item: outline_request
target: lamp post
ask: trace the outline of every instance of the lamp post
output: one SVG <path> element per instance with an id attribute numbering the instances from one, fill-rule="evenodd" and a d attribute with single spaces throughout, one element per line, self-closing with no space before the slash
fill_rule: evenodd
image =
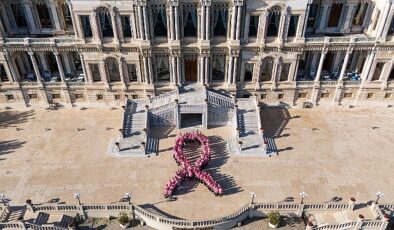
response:
<path id="1" fill-rule="evenodd" d="M 251 202 L 252 205 L 254 201 L 254 199 L 256 196 L 254 192 L 250 192 Z"/>
<path id="2" fill-rule="evenodd" d="M 309 195 L 305 192 L 302 192 L 298 194 L 301 196 L 301 204 L 303 204 L 304 198 L 305 198 Z"/>
<path id="3" fill-rule="evenodd" d="M 129 206 L 131 203 L 131 193 L 126 193 L 125 195 L 126 201 L 127 199 Z"/>
<path id="4" fill-rule="evenodd" d="M 80 198 L 80 194 L 81 193 L 78 192 L 74 193 L 74 199 L 77 199 L 78 200 L 78 204 L 81 205 Z"/>
<path id="5" fill-rule="evenodd" d="M 384 194 L 382 192 L 378 191 L 376 194 L 377 198 L 375 202 L 375 204 L 378 204 L 379 199 L 384 197 Z"/>

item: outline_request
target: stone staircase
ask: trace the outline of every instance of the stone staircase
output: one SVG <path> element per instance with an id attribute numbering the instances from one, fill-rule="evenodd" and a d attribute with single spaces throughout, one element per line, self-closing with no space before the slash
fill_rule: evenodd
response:
<path id="1" fill-rule="evenodd" d="M 0 222 L 18 222 L 21 217 L 22 219 L 26 211 L 26 207 L 24 206 L 8 206 L 4 211 L 2 216 L 1 217 Z"/>
<path id="2" fill-rule="evenodd" d="M 246 137 L 249 135 L 253 135 L 258 134 L 259 130 L 258 118 L 259 114 L 256 110 L 255 101 L 254 103 L 253 98 L 247 98 L 251 100 L 247 100 L 245 99 L 239 100 L 237 102 L 238 107 L 237 118 L 238 127 L 240 130 L 240 137 Z"/>

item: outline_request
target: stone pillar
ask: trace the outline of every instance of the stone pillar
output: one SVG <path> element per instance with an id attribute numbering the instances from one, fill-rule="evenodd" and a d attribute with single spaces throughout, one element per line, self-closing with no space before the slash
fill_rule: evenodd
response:
<path id="1" fill-rule="evenodd" d="M 236 56 L 234 58 L 234 63 L 232 80 L 232 84 L 235 84 L 236 83 L 236 79 L 238 72 L 238 62 L 239 58 L 240 57 Z"/>
<path id="2" fill-rule="evenodd" d="M 64 62 L 66 71 L 64 72 L 69 73 L 71 73 L 72 72 L 70 63 L 68 55 L 69 54 L 65 52 L 61 54 L 63 57 Z"/>
<path id="3" fill-rule="evenodd" d="M 119 44 L 119 34 L 116 23 L 116 18 L 117 16 L 115 10 L 113 9 L 110 14 L 111 16 L 112 30 L 113 28 L 114 39 L 116 44 Z"/>
<path id="4" fill-rule="evenodd" d="M 232 55 L 230 54 L 229 60 L 228 71 L 227 73 L 228 77 L 227 82 L 228 80 L 228 84 L 231 84 L 232 83 L 232 79 L 233 73 L 232 75 L 233 65 L 233 59 L 234 59 Z"/>
<path id="5" fill-rule="evenodd" d="M 387 88 L 387 82 L 392 70 L 394 63 L 394 58 L 392 58 L 390 62 L 386 63 L 386 65 L 388 65 L 385 69 L 384 78 L 383 76 L 382 83 L 382 87 L 381 87 L 383 90 Z"/>
<path id="6" fill-rule="evenodd" d="M 91 75 L 90 74 L 86 69 L 86 67 L 84 57 L 82 53 L 80 52 L 79 52 L 81 63 L 82 69 L 85 77 L 85 81 L 91 83 L 93 82 L 93 79 Z"/>
<path id="7" fill-rule="evenodd" d="M 369 54 L 368 58 L 365 63 L 363 68 L 363 72 L 361 76 L 362 79 L 360 80 L 362 81 L 360 87 L 362 87 L 365 82 L 369 80 L 369 76 L 372 71 L 372 65 L 373 65 L 376 54 L 376 52 L 378 51 L 374 50 Z"/>
<path id="8" fill-rule="evenodd" d="M 180 86 L 182 83 L 182 79 L 181 66 L 181 62 L 180 58 L 181 60 L 180 56 L 176 58 L 176 62 L 177 66 L 176 70 L 177 72 L 177 84 Z"/>
<path id="9" fill-rule="evenodd" d="M 118 66 L 120 77 L 122 83 L 124 84 L 128 82 L 124 73 L 124 67 L 123 58 L 119 58 L 118 61 Z"/>
<path id="10" fill-rule="evenodd" d="M 253 75 L 253 82 L 258 83 L 259 83 L 261 64 L 262 66 L 262 60 L 260 59 L 254 64 Z"/>
<path id="11" fill-rule="evenodd" d="M 61 80 L 61 82 L 64 82 L 65 80 L 65 76 L 64 71 L 60 58 L 58 51 L 54 51 L 53 53 L 55 57 L 56 61 L 60 76 Z"/>
<path id="12" fill-rule="evenodd" d="M 318 68 L 315 78 L 315 83 L 320 81 L 320 77 L 323 66 L 324 60 L 326 55 L 328 51 L 327 49 L 323 49 L 321 55 L 319 62 Z"/>
<path id="13" fill-rule="evenodd" d="M 93 38 L 95 42 L 97 42 L 101 41 L 101 38 L 99 30 L 99 25 L 97 17 L 97 12 L 93 11 L 90 17 L 90 22 L 92 30 Z"/>
<path id="14" fill-rule="evenodd" d="M 150 83 L 148 84 L 154 84 L 153 76 L 152 63 L 152 57 L 150 56 L 148 57 L 147 58 L 148 69 L 149 77 L 149 81 Z"/>
<path id="15" fill-rule="evenodd" d="M 174 6 L 175 20 L 175 39 L 178 40 L 180 39 L 180 32 L 179 30 L 180 26 L 178 12 L 179 14 L 179 9 L 178 4 Z"/>
<path id="16" fill-rule="evenodd" d="M 43 70 L 49 70 L 49 66 L 48 68 L 46 57 L 44 53 L 43 52 L 39 52 L 38 54 L 40 61 L 40 62 L 42 66 Z"/>
<path id="17" fill-rule="evenodd" d="M 49 3 L 49 8 L 51 12 L 51 15 L 52 23 L 57 31 L 61 31 L 62 29 L 60 25 L 60 20 L 58 12 L 59 12 L 57 8 L 58 8 L 57 4 L 55 3 L 58 3 L 53 1 L 55 0 L 50 0 Z"/>
<path id="18" fill-rule="evenodd" d="M 207 84 L 208 86 L 209 82 L 209 78 L 210 79 L 209 75 L 210 71 L 208 70 L 210 70 L 210 66 L 209 62 L 210 60 L 208 55 L 205 59 L 205 84 Z"/>
<path id="19" fill-rule="evenodd" d="M 205 34 L 206 32 L 206 28 L 205 28 L 207 23 L 206 23 L 205 19 L 206 21 L 206 10 L 204 5 L 202 5 L 201 8 L 201 23 L 200 30 L 201 28 L 200 37 L 203 40 L 207 39 L 206 38 Z"/>
<path id="20" fill-rule="evenodd" d="M 345 20 L 343 24 L 343 26 L 341 32 L 345 33 L 349 33 L 350 31 L 353 19 L 354 12 L 357 6 L 357 4 L 355 3 L 349 3 L 348 5 L 348 9 Z"/>
<path id="21" fill-rule="evenodd" d="M 1 15 L 0 17 L 0 42 L 2 42 L 3 38 L 7 37 L 7 35 L 6 30 L 5 30 L 3 21 Z"/>
<path id="22" fill-rule="evenodd" d="M 150 37 L 149 35 L 148 22 L 149 22 L 148 18 L 147 7 L 145 4 L 142 8 L 143 10 L 144 26 L 145 38 L 147 41 Z"/>
<path id="23" fill-rule="evenodd" d="M 139 18 L 138 22 L 139 20 L 139 27 L 140 37 L 142 40 L 146 40 L 145 35 L 143 23 L 143 17 L 141 8 L 143 7 L 139 6 L 137 8 L 138 13 L 137 11 L 137 13 Z"/>
<path id="24" fill-rule="evenodd" d="M 168 29 L 169 40 L 174 40 L 175 38 L 175 26 L 174 9 L 172 5 L 170 5 L 169 8 L 169 12 L 168 16 L 169 16 L 168 25 L 169 31 Z"/>
<path id="25" fill-rule="evenodd" d="M 237 25 L 236 21 L 237 7 L 234 5 L 233 6 L 231 10 L 231 28 L 230 33 L 231 31 L 230 38 L 231 40 L 235 40 L 236 26 Z M 236 4 L 234 3 L 232 4 Z"/>
<path id="26" fill-rule="evenodd" d="M 288 72 L 290 72 L 288 76 L 288 82 L 292 82 L 296 80 L 298 69 L 300 58 L 300 54 L 297 54 L 297 58 L 296 61 L 291 64 L 290 71 Z"/>
<path id="27" fill-rule="evenodd" d="M 27 18 L 26 20 L 30 31 L 32 33 L 36 33 L 38 32 L 38 28 L 35 21 L 32 11 L 33 11 L 33 5 L 31 1 L 24 0 L 23 5 L 24 6 Z"/>
<path id="28" fill-rule="evenodd" d="M 72 20 L 73 30 L 74 28 L 74 33 L 76 37 L 77 38 L 81 38 L 82 36 L 80 35 L 81 33 L 78 29 L 76 22 L 77 22 L 77 19 L 74 12 L 72 2 L 71 0 L 67 0 L 67 4 L 69 9 Z M 67 29 L 66 27 L 65 29 Z"/>
<path id="29" fill-rule="evenodd" d="M 266 35 L 268 26 L 269 14 L 269 12 L 268 11 L 264 11 L 264 13 L 260 16 L 260 20 L 259 25 L 261 25 L 260 36 L 261 45 L 264 46 L 265 42 Z"/>
<path id="30" fill-rule="evenodd" d="M 210 38 L 210 24 L 211 26 L 210 18 L 211 13 L 210 11 L 210 7 L 211 3 L 210 1 L 206 1 L 205 4 L 206 9 L 205 10 L 206 14 L 206 18 L 205 23 L 206 21 L 205 30 L 206 28 L 205 35 L 205 40 L 209 40 Z"/>
<path id="31" fill-rule="evenodd" d="M 238 7 L 237 12 L 237 21 L 236 34 L 235 38 L 236 40 L 240 40 L 240 34 L 242 27 L 241 29 L 241 24 L 242 18 L 241 19 L 242 14 L 241 10 L 242 8 L 242 6 L 238 6 L 237 9 Z"/>
<path id="32" fill-rule="evenodd" d="M 299 21 L 298 23 L 303 25 L 302 28 L 298 28 L 301 26 L 298 26 L 296 37 L 298 37 L 296 38 L 305 37 L 305 33 L 307 28 L 307 24 L 309 16 L 310 8 L 310 4 L 307 4 L 307 7 L 305 13 L 305 17 L 301 17 L 300 16 Z"/>
<path id="33" fill-rule="evenodd" d="M 8 31 L 8 33 L 12 35 L 12 28 L 10 24 L 9 18 L 7 17 L 2 18 L 1 16 L 0 16 L 0 20 L 4 19 L 3 20 L 4 25 L 5 29 L 4 27 L 4 32 L 7 31 Z M 4 5 L 2 4 L 5 4 L 0 2 L 0 15 L 8 15 L 6 13 L 6 11 Z"/>
<path id="34" fill-rule="evenodd" d="M 13 64 L 12 58 L 10 56 L 9 52 L 5 49 L 3 50 L 6 61 L 6 65 L 7 65 L 10 71 L 12 76 L 9 77 L 9 81 L 12 82 L 16 82 L 20 81 L 20 80 L 16 71 Z"/>
<path id="35" fill-rule="evenodd" d="M 170 84 L 175 84 L 175 69 L 174 58 L 173 56 L 169 56 L 169 64 L 170 80 Z"/>
<path id="36" fill-rule="evenodd" d="M 391 24 L 391 20 L 387 20 L 390 12 L 391 6 L 392 5 L 391 1 L 386 1 L 385 3 L 385 7 L 383 11 L 382 13 L 381 11 L 381 16 L 378 23 L 377 28 L 376 38 L 377 37 L 381 37 L 384 33 L 384 29 L 386 24 L 390 25 Z M 387 32 L 387 29 L 386 30 Z"/>
<path id="37" fill-rule="evenodd" d="M 339 77 L 339 80 L 337 81 L 341 82 L 343 81 L 343 77 L 344 77 L 348 61 L 349 61 L 350 54 L 351 54 L 353 50 L 350 47 L 346 52 L 345 57 L 343 61 L 342 66 Z"/>
<path id="38" fill-rule="evenodd" d="M 280 42 L 283 43 L 283 40 L 285 36 L 287 35 L 286 31 L 285 30 L 285 26 L 286 28 L 285 23 L 286 25 L 287 16 L 288 14 L 286 10 L 283 10 L 281 13 L 279 28 L 278 33 L 278 37 Z M 286 33 L 286 35 L 285 34 Z"/>
<path id="39" fill-rule="evenodd" d="M 318 29 L 319 27 L 319 31 L 323 31 L 326 27 L 326 25 L 328 17 L 328 9 L 330 5 L 329 3 L 324 3 L 323 6 L 323 10 L 322 14 L 320 18 L 320 23 Z"/>
<path id="40" fill-rule="evenodd" d="M 147 58 L 145 57 L 142 58 L 143 62 L 143 65 L 144 69 L 143 67 L 144 73 L 144 81 L 148 84 L 150 84 L 149 78 L 148 74 L 149 75 L 148 69 Z"/>
<path id="41" fill-rule="evenodd" d="M 28 53 L 31 59 L 31 61 L 33 65 L 34 71 L 37 79 L 37 83 L 38 81 L 40 84 L 41 80 L 41 74 L 37 64 L 36 57 L 34 56 L 34 52 L 30 51 L 28 51 Z"/>

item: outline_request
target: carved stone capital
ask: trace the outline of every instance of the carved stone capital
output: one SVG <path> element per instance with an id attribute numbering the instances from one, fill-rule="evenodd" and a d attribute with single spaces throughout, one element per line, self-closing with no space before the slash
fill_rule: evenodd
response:
<path id="1" fill-rule="evenodd" d="M 210 50 L 208 49 L 202 49 L 204 50 L 200 50 L 200 56 L 203 57 L 210 57 Z"/>
<path id="2" fill-rule="evenodd" d="M 242 6 L 243 4 L 243 0 L 234 0 L 233 3 L 234 6 Z"/>
<path id="3" fill-rule="evenodd" d="M 178 59 L 181 55 L 181 50 L 171 50 L 170 52 L 170 56 L 173 57 L 178 57 Z"/>
<path id="4" fill-rule="evenodd" d="M 177 0 L 169 0 L 168 2 L 169 6 L 174 6 L 175 7 L 179 6 L 179 1 Z"/>
<path id="5" fill-rule="evenodd" d="M 230 51 L 230 56 L 233 57 L 238 57 L 240 52 L 239 50 L 233 50 L 235 49 L 231 50 Z"/>
<path id="6" fill-rule="evenodd" d="M 202 0 L 201 3 L 202 6 L 205 6 L 210 7 L 211 5 L 211 0 Z"/>
<path id="7" fill-rule="evenodd" d="M 141 52 L 142 56 L 148 58 L 150 58 L 152 55 L 152 51 L 149 49 L 142 49 Z"/>
<path id="8" fill-rule="evenodd" d="M 147 4 L 146 0 L 134 0 L 134 4 L 138 6 L 146 6 Z"/>

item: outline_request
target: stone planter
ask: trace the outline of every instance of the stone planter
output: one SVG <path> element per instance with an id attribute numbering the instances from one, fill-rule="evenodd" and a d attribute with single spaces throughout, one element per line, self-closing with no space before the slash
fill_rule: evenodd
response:
<path id="1" fill-rule="evenodd" d="M 122 225 L 124 224 L 119 224 L 122 229 L 127 229 L 130 225 L 130 223 L 125 223 L 127 224 Z"/>
<path id="2" fill-rule="evenodd" d="M 271 228 L 276 229 L 278 226 L 278 224 L 275 225 L 269 222 L 268 221 L 268 226 Z"/>

